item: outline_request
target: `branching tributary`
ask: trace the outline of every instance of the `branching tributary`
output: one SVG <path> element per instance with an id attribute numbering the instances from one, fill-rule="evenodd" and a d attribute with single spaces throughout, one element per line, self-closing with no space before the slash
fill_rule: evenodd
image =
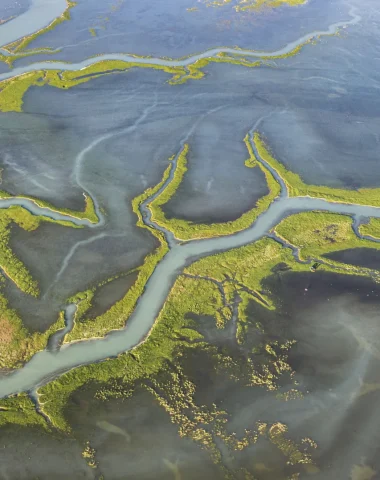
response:
<path id="1" fill-rule="evenodd" d="M 66 307 L 65 314 L 66 328 L 58 332 L 51 338 L 47 349 L 36 354 L 20 369 L 0 380 L 0 397 L 24 391 L 35 392 L 37 388 L 71 369 L 81 365 L 100 361 L 130 350 L 146 339 L 178 275 L 184 267 L 196 259 L 221 251 L 239 247 L 255 241 L 266 235 L 285 217 L 297 212 L 318 210 L 350 215 L 356 218 L 364 216 L 380 218 L 380 208 L 375 207 L 335 203 L 320 199 L 304 197 L 289 198 L 285 184 L 276 172 L 260 158 L 252 141 L 251 143 L 256 156 L 274 176 L 281 186 L 281 194 L 270 206 L 249 228 L 232 235 L 190 241 L 181 243 L 175 239 L 172 233 L 163 227 L 156 225 L 152 219 L 149 203 L 164 190 L 172 180 L 178 157 L 173 160 L 171 173 L 164 186 L 154 195 L 139 206 L 145 225 L 152 229 L 160 230 L 164 235 L 169 246 L 169 251 L 156 267 L 124 329 L 109 333 L 105 338 L 81 341 L 60 346 L 63 337 L 73 324 L 76 307 L 72 305 Z M 222 47 L 213 49 L 181 59 L 173 60 L 161 58 L 142 58 L 126 54 L 106 54 L 87 59 L 80 63 L 74 64 L 59 62 L 40 62 L 22 67 L 0 74 L 0 80 L 11 78 L 29 72 L 45 70 L 75 71 L 105 60 L 120 60 L 137 64 L 186 67 L 201 59 L 215 57 L 222 53 L 250 58 L 263 58 L 276 57 L 289 54 L 298 47 L 322 35 L 330 35 L 336 33 L 339 28 L 358 23 L 361 17 L 351 8 L 349 21 L 335 23 L 326 30 L 312 32 L 274 52 L 263 52 Z M 0 26 L 0 31 L 4 45 L 14 40 L 12 35 L 27 34 L 34 32 L 46 24 L 46 19 L 36 15 L 36 6 L 44 4 L 47 0 L 33 0 L 32 8 L 16 19 Z M 32 200 L 18 197 L 0 200 L 0 208 L 8 208 L 13 205 L 22 206 L 35 215 L 41 215 L 56 220 L 67 220 L 77 225 L 96 227 L 105 224 L 95 197 L 94 204 L 99 217 L 99 224 L 94 224 L 87 220 L 77 218 L 57 212 L 47 207 L 41 207 Z M 49 14 L 55 19 L 57 7 L 62 14 L 63 0 L 56 0 L 49 3 L 50 7 L 43 10 L 45 16 Z M 359 233 L 357 227 L 354 232 Z"/>
<path id="2" fill-rule="evenodd" d="M 164 233 L 169 242 L 169 251 L 156 267 L 148 281 L 146 287 L 124 329 L 109 333 L 105 338 L 80 341 L 64 345 L 56 352 L 45 350 L 38 353 L 22 368 L 0 379 L 0 397 L 24 391 L 31 391 L 59 376 L 65 372 L 80 365 L 101 361 L 132 349 L 146 339 L 178 275 L 184 267 L 196 259 L 222 251 L 243 246 L 256 241 L 266 235 L 285 217 L 298 212 L 319 210 L 358 217 L 371 217 L 380 218 L 380 207 L 336 203 L 321 199 L 305 197 L 297 197 L 289 198 L 280 177 L 275 170 L 271 169 L 272 173 L 278 182 L 283 186 L 281 195 L 270 205 L 266 212 L 262 213 L 249 228 L 232 235 L 196 240 L 180 243 L 175 240 L 171 232 L 160 226 L 160 231 Z M 19 199 L 0 200 L 0 207 L 6 208 L 13 204 L 21 205 L 38 215 L 46 214 L 51 218 L 66 220 L 87 224 L 85 220 L 74 219 L 38 206 L 29 200 Z M 148 204 L 163 190 L 161 190 L 141 205 L 144 223 L 151 229 L 159 228 L 151 218 Z M 270 167 L 261 159 L 252 142 L 257 159 L 268 168 Z M 164 189 L 172 179 L 171 174 L 163 187 Z M 173 161 L 172 172 L 176 167 L 177 156 Z"/>

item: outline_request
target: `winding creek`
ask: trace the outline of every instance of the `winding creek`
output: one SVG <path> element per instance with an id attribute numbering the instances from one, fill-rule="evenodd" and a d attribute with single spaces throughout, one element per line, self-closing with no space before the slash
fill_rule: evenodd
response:
<path id="1" fill-rule="evenodd" d="M 0 379 L 0 398 L 16 393 L 28 391 L 36 398 L 36 389 L 71 369 L 82 365 L 101 361 L 132 349 L 146 339 L 178 275 L 184 267 L 196 259 L 218 252 L 246 245 L 263 237 L 285 217 L 296 212 L 319 210 L 349 215 L 356 219 L 363 217 L 373 217 L 380 218 L 380 207 L 353 205 L 331 202 L 321 199 L 305 197 L 297 197 L 289 198 L 283 180 L 260 157 L 252 142 L 256 156 L 272 173 L 283 188 L 281 194 L 270 206 L 249 228 L 232 235 L 191 241 L 180 244 L 169 231 L 153 222 L 148 205 L 154 196 L 144 202 L 141 206 L 144 223 L 151 228 L 159 230 L 166 236 L 170 250 L 159 263 L 148 281 L 146 287 L 124 329 L 111 332 L 104 338 L 80 341 L 60 346 L 64 335 L 72 328 L 77 306 L 71 305 L 67 306 L 65 312 L 66 327 L 52 336 L 47 349 L 36 354 L 20 369 Z M 222 47 L 213 49 L 181 59 L 174 60 L 159 58 L 142 58 L 127 54 L 106 54 L 91 58 L 75 64 L 60 62 L 39 62 L 0 74 L 0 81 L 26 73 L 41 70 L 77 71 L 104 60 L 119 60 L 141 64 L 165 66 L 188 66 L 200 59 L 214 57 L 221 53 L 257 58 L 277 57 L 291 53 L 297 47 L 320 36 L 335 34 L 340 28 L 358 23 L 362 18 L 351 8 L 350 20 L 336 23 L 324 31 L 314 31 L 274 52 L 263 52 Z M 42 28 L 64 12 L 66 5 L 66 0 L 32 0 L 32 4 L 28 11 L 11 21 L 0 26 L 0 47 Z M 85 219 L 81 219 L 40 206 L 32 200 L 20 197 L 0 199 L 0 208 L 8 208 L 14 205 L 22 206 L 35 215 L 41 215 L 59 221 L 65 220 L 81 226 L 98 227 L 105 224 L 95 197 L 93 198 L 100 223 L 94 224 Z M 155 195 L 159 195 L 172 179 L 178 155 L 173 161 L 171 173 L 166 183 Z M 87 149 L 77 163 L 79 171 Z M 107 135 L 87 148 L 92 148 L 101 141 L 108 138 Z M 354 231 L 358 234 L 357 222 Z M 181 140 L 182 146 L 186 139 Z"/>
<path id="2" fill-rule="evenodd" d="M 98 362 L 134 348 L 146 339 L 178 275 L 184 267 L 196 259 L 218 252 L 246 245 L 263 237 L 285 217 L 296 212 L 319 210 L 349 215 L 355 218 L 362 217 L 373 217 L 380 218 L 380 207 L 375 207 L 337 203 L 315 198 L 303 197 L 289 198 L 283 187 L 282 193 L 270 206 L 248 229 L 232 235 L 191 241 L 181 244 L 172 240 L 169 251 L 159 263 L 148 281 L 146 287 L 124 329 L 111 332 L 104 338 L 80 341 L 64 345 L 57 351 L 51 348 L 38 353 L 22 368 L 0 379 L 0 398 L 19 392 L 32 391 L 71 369 L 84 364 Z M 75 309 L 71 307 L 66 310 L 66 324 L 72 326 L 72 317 L 75 313 Z M 144 221 L 150 228 L 157 228 L 149 215 L 144 215 Z M 272 171 L 280 185 L 282 180 L 276 173 Z M 171 238 L 171 233 L 166 231 L 167 238 Z M 256 151 L 257 158 L 265 164 Z M 164 187 L 172 180 L 170 176 Z M 62 339 L 59 334 L 56 344 Z M 1 201 L 0 207 L 6 208 Z M 6 203 L 13 202 L 9 198 Z"/>
<path id="3" fill-rule="evenodd" d="M 57 61 L 47 61 L 37 62 L 26 66 L 14 68 L 8 72 L 0 74 L 0 81 L 15 77 L 29 72 L 48 70 L 71 71 L 79 71 L 85 68 L 103 61 L 115 60 L 147 65 L 169 67 L 187 67 L 202 59 L 216 57 L 221 53 L 236 55 L 243 57 L 259 59 L 269 59 L 284 56 L 291 53 L 299 46 L 323 36 L 336 34 L 340 28 L 359 23 L 361 19 L 355 8 L 351 8 L 349 14 L 351 18 L 346 21 L 337 22 L 331 25 L 325 30 L 320 30 L 314 31 L 305 35 L 275 51 L 259 51 L 236 48 L 222 47 L 213 48 L 184 58 L 176 59 L 171 59 L 148 57 L 141 57 L 130 54 L 119 53 L 105 54 L 101 54 L 84 60 L 78 63 L 69 63 Z M 3 26 L 0 26 L 0 44 L 5 44 L 1 41 L 2 30 Z M 2 51 L 3 54 L 9 55 L 6 51 Z"/>
<path id="4" fill-rule="evenodd" d="M 50 24 L 56 18 L 62 15 L 67 8 L 67 4 L 66 0 L 31 0 L 30 5 L 27 11 L 13 19 L 5 23 L 0 26 L 0 46 L 4 46 L 22 38 L 22 37 L 30 35 L 40 30 Z"/>

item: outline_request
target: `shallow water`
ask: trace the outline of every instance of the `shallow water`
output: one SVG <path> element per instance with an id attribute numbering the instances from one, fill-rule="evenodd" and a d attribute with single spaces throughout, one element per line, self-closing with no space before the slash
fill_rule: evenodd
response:
<path id="1" fill-rule="evenodd" d="M 0 396 L 31 390 L 82 364 L 99 361 L 129 350 L 147 336 L 178 274 L 194 259 L 255 241 L 270 231 L 283 217 L 299 211 L 322 210 L 359 217 L 380 217 L 380 208 L 335 204 L 315 199 L 288 199 L 284 193 L 250 228 L 235 235 L 180 244 L 170 236 L 171 250 L 157 267 L 124 331 L 110 333 L 106 338 L 59 347 L 62 337 L 72 324 L 75 308 L 65 303 L 67 297 L 136 266 L 158 245 L 146 230 L 137 229 L 130 200 L 159 181 L 170 156 L 179 152 L 184 141 L 190 142 L 189 169 L 182 185 L 166 209 L 166 214 L 198 222 L 232 220 L 251 208 L 266 188 L 258 169 L 248 170 L 243 166 L 247 155 L 242 139 L 253 126 L 265 135 L 277 158 L 308 183 L 345 187 L 378 186 L 380 177 L 378 125 L 379 51 L 377 41 L 380 25 L 377 8 L 368 0 L 355 12 L 344 2 L 310 1 L 306 6 L 233 16 L 231 9 L 199 7 L 199 13 L 184 11 L 193 5 L 192 0 L 151 4 L 124 2 L 105 25 L 101 24 L 112 3 L 84 0 L 72 9 L 72 19 L 32 42 L 31 47 L 63 47 L 61 52 L 18 60 L 14 71 L 1 70 L 0 79 L 40 68 L 76 69 L 108 57 L 169 65 L 186 65 L 219 52 L 243 53 L 233 45 L 252 50 L 242 52 L 251 58 L 287 52 L 319 31 L 329 32 L 341 26 L 340 36 L 323 36 L 292 58 L 265 61 L 266 65 L 253 69 L 223 64 L 209 64 L 204 78 L 173 87 L 165 83 L 169 75 L 150 69 L 138 69 L 99 78 L 65 92 L 51 87 L 31 87 L 24 97 L 24 113 L 1 114 L 2 188 L 18 197 L 32 195 L 76 210 L 83 208 L 83 191 L 91 194 L 97 203 L 101 224 L 76 231 L 47 224 L 30 234 L 13 228 L 10 245 L 41 285 L 42 299 L 28 299 L 6 281 L 4 292 L 32 332 L 50 325 L 66 305 L 67 328 L 51 338 L 47 351 L 38 353 L 24 368 L 0 379 Z M 374 413 L 379 390 L 363 395 L 362 385 L 376 383 L 380 350 L 378 342 L 378 287 L 369 280 L 325 275 L 320 272 L 295 275 L 276 271 L 267 284 L 280 304 L 276 314 L 252 305 L 248 320 L 267 322 L 269 333 L 262 338 L 253 327 L 246 345 L 237 345 L 234 322 L 219 332 L 208 318 L 201 319 L 202 330 L 210 343 L 229 350 L 241 364 L 258 341 L 297 338 L 290 360 L 302 389 L 309 392 L 303 401 L 283 402 L 263 389 L 243 387 L 216 374 L 204 352 L 177 361 L 197 384 L 198 404 L 217 404 L 231 412 L 229 428 L 241 435 L 257 421 L 283 421 L 289 424 L 289 439 L 312 437 L 321 445 L 314 454 L 320 469 L 315 479 L 350 478 L 353 464 L 365 460 L 377 469 L 378 424 Z M 193 442 L 179 438 L 175 427 L 153 399 L 140 391 L 126 401 L 96 401 L 91 384 L 70 398 L 65 414 L 81 447 L 88 439 L 98 448 L 99 470 L 86 467 L 77 445 L 53 444 L 48 449 L 45 440 L 32 435 L 1 435 L 5 448 L 0 477 L 29 478 L 32 472 L 42 478 L 52 478 L 57 450 L 73 458 L 72 462 L 57 461 L 62 476 L 89 478 L 127 476 L 134 478 L 171 478 L 172 473 L 160 456 L 180 465 L 181 478 L 221 478 L 203 453 L 196 455 Z M 237 465 L 255 473 L 260 480 L 282 480 L 294 473 L 276 448 L 263 441 L 237 455 Z M 100 313 L 130 288 L 121 280 L 101 288 L 94 311 Z M 132 439 L 128 445 L 96 424 L 101 420 L 123 427 Z M 374 267 L 375 258 L 356 253 L 341 252 L 343 261 Z M 21 198 L 14 200 L 35 213 L 57 215 Z M 225 464 L 235 464 L 225 448 Z M 43 458 L 41 452 L 49 457 L 49 462 L 26 460 Z M 152 55 L 149 59 L 137 59 L 131 54 Z M 13 450 L 26 459 L 17 463 Z M 94 27 L 98 36 L 92 38 L 88 29 Z M 261 461 L 272 470 L 262 470 Z"/>

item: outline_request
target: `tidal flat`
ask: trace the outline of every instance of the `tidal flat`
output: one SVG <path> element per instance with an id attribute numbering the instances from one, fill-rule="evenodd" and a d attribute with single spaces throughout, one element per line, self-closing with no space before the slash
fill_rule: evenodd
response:
<path id="1" fill-rule="evenodd" d="M 376 454 L 378 423 L 373 420 L 379 389 L 378 301 L 380 274 L 374 253 L 380 215 L 376 128 L 378 49 L 373 39 L 378 32 L 379 16 L 368 0 L 358 8 L 343 1 L 334 4 L 320 0 L 259 10 L 244 10 L 239 2 L 200 3 L 196 11 L 189 1 L 148 6 L 120 2 L 100 4 L 87 0 L 71 8 L 72 20 L 59 21 L 48 33 L 26 38 L 10 49 L 54 47 L 64 38 L 62 51 L 30 51 L 5 76 L 17 75 L 23 65 L 31 75 L 0 84 L 1 167 L 3 207 L 20 202 L 20 196 L 33 196 L 49 203 L 44 212 L 68 208 L 82 216 L 86 204 L 91 218 L 77 229 L 48 222 L 29 229 L 31 202 L 23 205 L 25 221 L 11 223 L 9 245 L 13 257 L 2 259 L 0 346 L 2 350 L 0 394 L 0 440 L 11 434 L 0 476 L 12 478 L 52 478 L 55 457 L 63 477 L 113 480 L 128 475 L 132 478 L 296 480 L 312 475 L 319 479 L 373 479 L 380 467 Z M 106 62 L 75 72 L 97 60 L 88 56 L 103 53 L 114 54 L 107 72 Z M 82 63 L 34 63 L 41 58 Z M 130 52 L 129 64 L 120 64 L 122 52 Z M 205 49 L 218 46 L 230 47 L 205 53 Z M 169 60 L 189 54 L 193 59 Z M 14 265 L 23 265 L 17 277 Z"/>
<path id="2" fill-rule="evenodd" d="M 28 47 L 36 50 L 48 47 L 55 50 L 53 58 L 66 61 L 75 61 L 101 53 L 126 52 L 138 55 L 178 58 L 217 46 L 229 45 L 237 45 L 242 48 L 262 50 L 274 50 L 294 40 L 304 34 L 304 25 L 306 20 L 310 31 L 323 29 L 328 25 L 341 19 L 340 7 L 346 7 L 344 2 L 331 4 L 318 0 L 303 6 L 293 7 L 286 5 L 273 9 L 263 9 L 256 11 L 235 12 L 232 4 L 213 8 L 205 2 L 195 2 L 191 0 L 171 1 L 164 5 L 158 4 L 153 6 L 145 0 L 137 4 L 129 4 L 120 1 L 110 2 L 100 5 L 94 0 L 86 0 L 71 9 L 71 21 L 59 24 L 55 29 L 35 38 Z M 35 56 L 36 60 L 49 60 L 53 56 L 49 53 Z M 22 58 L 14 64 L 23 66 L 31 61 L 27 58 Z M 195 6 L 199 9 L 196 11 L 187 11 Z M 86 24 L 82 25 L 85 17 Z"/>

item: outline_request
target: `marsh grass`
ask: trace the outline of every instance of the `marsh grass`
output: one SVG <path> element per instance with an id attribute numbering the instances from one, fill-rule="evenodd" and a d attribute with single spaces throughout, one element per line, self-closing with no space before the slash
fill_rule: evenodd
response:
<path id="1" fill-rule="evenodd" d="M 42 416 L 36 411 L 35 406 L 27 394 L 22 393 L 0 401 L 0 426 L 4 428 L 7 424 L 18 425 L 25 427 L 39 427 L 49 431 L 51 430 Z"/>
<path id="2" fill-rule="evenodd" d="M 367 224 L 363 224 L 359 226 L 359 232 L 363 235 L 369 236 L 374 238 L 376 239 L 380 239 L 380 219 L 376 218 L 370 218 L 369 223 Z"/>
<path id="3" fill-rule="evenodd" d="M 70 0 L 66 0 L 67 4 L 67 7 L 63 14 L 54 20 L 47 26 L 30 35 L 24 37 L 20 40 L 18 40 L 7 45 L 3 48 L 10 52 L 15 54 L 24 51 L 27 46 L 38 37 L 50 31 L 51 31 L 64 21 L 70 20 L 71 17 L 70 12 L 71 8 L 77 5 L 77 3 Z"/>
<path id="4" fill-rule="evenodd" d="M 37 332 L 32 333 L 25 328 L 16 310 L 10 308 L 8 302 L 0 292 L 0 368 L 19 368 L 37 352 L 46 348 L 49 337 L 54 333 L 65 326 L 63 312 L 60 312 L 58 320 L 43 333 Z"/>
<path id="5" fill-rule="evenodd" d="M 269 164 L 282 178 L 286 184 L 289 192 L 289 196 L 293 197 L 300 196 L 307 196 L 317 198 L 323 198 L 335 202 L 374 206 L 380 206 L 380 188 L 363 188 L 356 190 L 348 190 L 329 187 L 325 186 L 311 185 L 304 183 L 300 175 L 290 171 L 274 157 L 266 143 L 257 131 L 254 135 L 254 142 L 257 150 L 261 158 Z"/>
<path id="6" fill-rule="evenodd" d="M 263 173 L 268 187 L 269 193 L 258 200 L 253 208 L 243 214 L 237 219 L 229 222 L 208 224 L 198 224 L 182 219 L 168 219 L 161 207 L 167 203 L 175 194 L 182 181 L 187 170 L 187 157 L 189 150 L 188 145 L 185 145 L 178 157 L 173 180 L 168 187 L 155 201 L 151 202 L 150 207 L 155 222 L 171 231 L 177 239 L 184 240 L 189 240 L 199 238 L 208 238 L 218 236 L 231 234 L 247 228 L 253 223 L 258 216 L 266 210 L 272 202 L 280 193 L 280 186 L 269 170 L 260 163 L 256 159 L 247 135 L 244 140 L 250 157 L 244 163 L 249 163 L 251 167 L 258 166 Z"/>
<path id="7" fill-rule="evenodd" d="M 137 226 L 147 229 L 156 237 L 159 242 L 159 246 L 156 250 L 145 257 L 143 265 L 137 268 L 138 274 L 135 282 L 123 298 L 114 304 L 111 308 L 101 315 L 93 319 L 85 317 L 84 313 L 89 308 L 93 294 L 90 290 L 83 293 L 86 300 L 80 307 L 82 311 L 81 315 L 77 315 L 77 319 L 83 317 L 80 321 L 76 321 L 74 327 L 71 332 L 66 335 L 65 342 L 86 338 L 99 337 L 103 336 L 113 329 L 119 329 L 123 327 L 136 305 L 137 301 L 141 295 L 149 278 L 153 272 L 157 264 L 169 250 L 164 235 L 159 231 L 148 227 L 143 221 L 140 209 L 141 204 L 158 192 L 167 181 L 169 177 L 172 166 L 170 163 L 163 173 L 161 181 L 155 186 L 147 189 L 141 194 L 133 199 L 132 204 L 132 208 L 137 217 Z"/>

